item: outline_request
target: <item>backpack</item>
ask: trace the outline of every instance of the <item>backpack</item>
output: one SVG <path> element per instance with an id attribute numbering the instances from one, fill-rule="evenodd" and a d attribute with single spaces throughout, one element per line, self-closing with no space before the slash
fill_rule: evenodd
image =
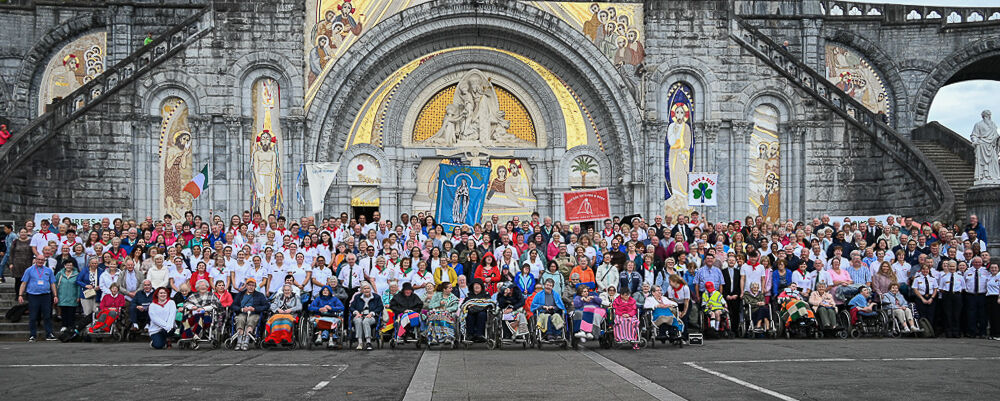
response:
<path id="1" fill-rule="evenodd" d="M 16 323 L 20 321 L 24 314 L 26 314 L 28 310 L 28 304 L 26 303 L 12 306 L 6 313 L 5 317 L 9 322 Z"/>

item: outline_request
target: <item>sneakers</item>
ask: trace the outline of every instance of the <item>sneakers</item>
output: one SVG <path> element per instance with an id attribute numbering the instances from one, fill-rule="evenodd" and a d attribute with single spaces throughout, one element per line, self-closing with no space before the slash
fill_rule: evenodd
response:
<path id="1" fill-rule="evenodd" d="M 911 333 L 911 331 L 909 327 L 906 327 L 902 329 L 901 332 L 905 334 L 910 333 Z"/>
<path id="2" fill-rule="evenodd" d="M 373 347 L 370 342 L 369 342 L 365 344 L 365 350 L 373 350 Z"/>
<path id="3" fill-rule="evenodd" d="M 594 337 L 593 333 L 589 332 L 585 333 L 586 338 L 592 340 L 594 339 Z"/>
<path id="4" fill-rule="evenodd" d="M 584 331 L 580 331 L 576 333 L 573 335 L 577 338 L 581 338 L 581 339 L 586 337 L 586 333 L 582 332 Z"/>
<path id="5" fill-rule="evenodd" d="M 360 342 L 359 342 L 356 348 L 356 350 L 362 350 L 364 348 L 362 343 Z"/>
<path id="6" fill-rule="evenodd" d="M 34 343 L 36 341 L 36 337 L 34 336 L 30 336 L 28 340 L 29 343 Z"/>
<path id="7" fill-rule="evenodd" d="M 46 336 L 45 340 L 48 341 L 56 341 L 57 339 L 52 333 L 48 333 Z"/>
<path id="8" fill-rule="evenodd" d="M 332 349 L 336 346 L 335 342 L 331 339 L 331 340 L 327 342 L 327 347 L 328 349 Z"/>

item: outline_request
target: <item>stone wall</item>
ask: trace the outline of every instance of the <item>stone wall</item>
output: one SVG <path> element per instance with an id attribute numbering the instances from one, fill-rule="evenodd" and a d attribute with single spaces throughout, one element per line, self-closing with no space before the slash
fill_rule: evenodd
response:
<path id="1" fill-rule="evenodd" d="M 534 56 L 581 92 L 590 110 L 605 110 L 607 130 L 633 123 L 638 129 L 622 133 L 608 153 L 614 180 L 609 179 L 617 215 L 634 212 L 650 215 L 662 213 L 664 140 L 667 109 L 662 97 L 673 82 L 687 82 L 695 94 L 695 171 L 720 172 L 720 207 L 704 210 L 714 219 L 738 219 L 756 213 L 747 196 L 748 141 L 754 107 L 766 103 L 780 112 L 782 218 L 802 219 L 824 213 L 859 214 L 903 213 L 922 216 L 933 209 L 906 170 L 877 148 L 871 138 L 817 103 L 729 38 L 730 1 L 652 1 L 645 3 L 646 67 L 641 118 L 613 125 L 613 118 L 622 119 L 631 94 L 611 76 L 598 79 L 580 74 L 581 69 L 596 73 L 609 66 L 601 60 L 586 61 L 586 48 L 565 59 L 491 36 L 477 39 L 479 32 L 456 32 L 453 40 L 428 40 L 406 47 L 418 34 L 407 31 L 395 37 L 388 25 L 371 33 L 377 38 L 359 43 L 347 55 L 372 58 L 343 85 L 358 90 L 342 94 L 340 84 L 328 83 L 310 110 L 303 109 L 303 36 L 304 0 L 215 1 L 215 31 L 68 126 L 11 176 L 7 190 L 0 194 L 0 212 L 20 220 L 38 211 L 67 212 L 119 211 L 132 218 L 159 214 L 158 158 L 160 107 L 168 97 L 181 97 L 189 105 L 194 151 L 193 170 L 210 165 L 210 190 L 194 202 L 194 212 L 204 215 L 210 210 L 235 212 L 250 208 L 249 153 L 252 130 L 250 88 L 257 78 L 274 78 L 281 87 L 281 117 L 285 146 L 280 146 L 286 213 L 299 217 L 305 208 L 295 203 L 295 186 L 299 162 L 357 154 L 365 149 L 344 150 L 342 121 L 354 119 L 361 95 L 412 55 L 408 53 L 459 45 L 479 44 L 512 49 Z M 162 32 L 192 11 L 191 1 L 164 8 L 147 7 L 149 2 L 119 3 L 103 8 L 80 8 L 77 15 L 100 15 L 104 17 L 53 16 L 64 11 L 39 6 L 32 10 L 0 10 L 0 22 L 39 21 L 31 39 L 14 41 L 11 56 L 39 60 L 65 42 L 42 44 L 53 27 L 43 21 L 89 21 L 109 28 L 109 57 L 120 59 L 137 47 L 147 31 Z M 786 37 L 807 62 L 821 69 L 823 44 L 834 23 L 813 18 L 778 18 L 754 22 L 779 41 Z M 391 216 L 407 203 L 408 176 L 420 154 L 389 146 L 381 152 L 384 170 L 394 169 L 383 207 Z M 526 5 L 487 4 L 482 13 L 510 13 L 509 18 L 494 15 L 492 35 L 504 25 L 512 28 L 545 24 L 555 38 L 568 43 L 579 32 L 570 32 L 550 16 L 528 21 Z M 469 5 L 455 1 L 421 5 L 390 23 L 421 24 Z M 541 211 L 556 213 L 557 178 L 544 176 L 536 185 L 548 185 L 539 198 Z M 556 168 L 562 156 L 578 153 L 550 149 L 537 152 L 538 164 Z M 345 189 L 331 191 L 327 213 L 347 208 Z M 7 59 L 0 59 L 0 72 L 11 87 L 6 75 L 15 70 L 30 82 L 37 73 L 31 70 L 25 75 Z M 401 46 L 398 59 L 379 59 L 388 53 L 382 42 Z M 879 31 L 876 25 L 858 26 L 856 38 Z M 338 61 L 347 72 L 353 60 L 345 57 Z M 427 29 L 448 30 L 440 20 Z M 909 86 L 902 84 L 900 93 L 913 96 Z M 627 164 L 613 158 L 628 153 Z M 939 39 L 943 44 L 952 33 L 944 32 Z"/>

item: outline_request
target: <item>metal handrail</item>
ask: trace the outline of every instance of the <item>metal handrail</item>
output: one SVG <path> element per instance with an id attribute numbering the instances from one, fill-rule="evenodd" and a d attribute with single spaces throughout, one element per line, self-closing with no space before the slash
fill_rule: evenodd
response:
<path id="1" fill-rule="evenodd" d="M 205 7 L 145 45 L 79 88 L 53 104 L 51 110 L 32 120 L 27 126 L 15 132 L 13 137 L 0 150 L 0 186 L 6 183 L 12 169 L 20 164 L 63 127 L 144 74 L 161 64 L 210 31 L 215 26 L 209 7 Z"/>
<path id="2" fill-rule="evenodd" d="M 927 191 L 937 208 L 933 216 L 934 219 L 947 220 L 953 212 L 955 201 L 954 193 L 943 175 L 931 161 L 910 142 L 885 123 L 882 116 L 872 112 L 866 107 L 762 33 L 739 18 L 735 16 L 732 20 L 730 36 L 796 85 L 850 123 L 874 139 L 874 143 L 908 171 L 913 178 Z"/>

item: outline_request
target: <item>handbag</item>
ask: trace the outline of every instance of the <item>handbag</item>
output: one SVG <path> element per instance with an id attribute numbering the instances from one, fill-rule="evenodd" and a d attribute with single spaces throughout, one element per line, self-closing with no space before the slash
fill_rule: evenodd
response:
<path id="1" fill-rule="evenodd" d="M 83 292 L 84 298 L 90 299 L 95 297 L 96 295 L 96 290 L 94 289 L 85 289 Z"/>

